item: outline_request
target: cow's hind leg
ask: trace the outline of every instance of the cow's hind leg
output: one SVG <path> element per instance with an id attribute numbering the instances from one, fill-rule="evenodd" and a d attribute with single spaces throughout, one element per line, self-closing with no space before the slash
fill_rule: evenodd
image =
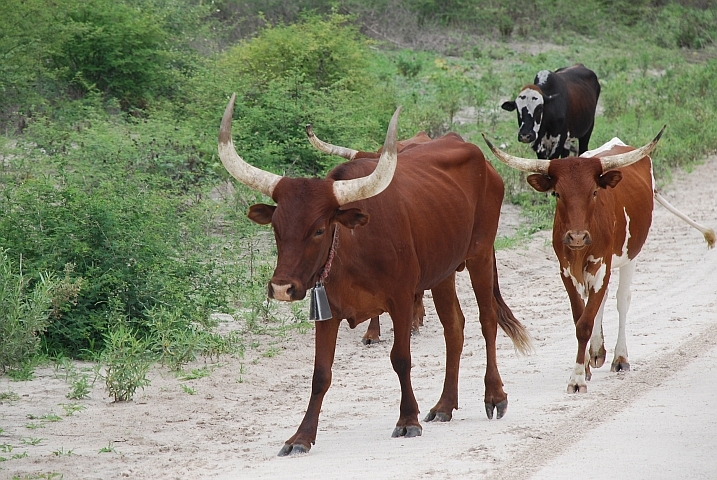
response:
<path id="1" fill-rule="evenodd" d="M 362 339 L 362 343 L 365 345 L 369 345 L 381 342 L 380 341 L 380 325 L 379 316 L 371 318 L 367 330 Z"/>
<path id="2" fill-rule="evenodd" d="M 391 362 L 394 370 L 398 376 L 401 388 L 400 414 L 399 419 L 391 437 L 414 437 L 422 435 L 422 428 L 418 420 L 419 409 L 412 387 L 410 374 L 411 370 L 411 354 L 410 350 L 411 330 L 413 315 L 413 297 L 408 297 L 404 301 L 396 300 L 389 313 L 393 321 L 394 333 L 394 341 L 390 356 Z"/>
<path id="3" fill-rule="evenodd" d="M 486 354 L 485 395 L 484 399 L 487 417 L 492 420 L 495 411 L 498 419 L 502 418 L 507 411 L 508 403 L 507 395 L 503 389 L 503 383 L 498 370 L 497 363 L 496 343 L 498 323 L 497 314 L 497 305 L 493 293 L 493 253 L 492 246 L 482 257 L 475 257 L 467 261 L 466 265 L 469 272 L 473 289 L 477 300 L 482 333 L 486 344 Z"/>
<path id="4" fill-rule="evenodd" d="M 420 327 L 424 325 L 425 309 L 423 302 L 423 294 L 414 296 L 414 307 L 413 320 L 411 332 L 413 336 L 414 335 L 419 333 Z"/>
<path id="5" fill-rule="evenodd" d="M 614 358 L 611 367 L 611 372 L 630 371 L 630 365 L 628 361 L 628 354 L 626 342 L 626 320 L 631 300 L 631 284 L 635 272 L 636 260 L 634 259 L 619 268 L 619 282 L 617 292 L 617 306 L 619 318 L 619 328 L 617 341 L 614 354 Z"/>
<path id="6" fill-rule="evenodd" d="M 437 403 L 425 417 L 425 421 L 450 421 L 452 417 L 452 411 L 458 408 L 458 381 L 460 357 L 463 349 L 465 319 L 460 307 L 455 288 L 455 272 L 432 289 L 434 303 L 440 320 L 443 326 L 446 349 L 446 367 L 443 391 Z"/>
<path id="7" fill-rule="evenodd" d="M 341 320 L 333 319 L 316 322 L 315 345 L 315 358 L 310 400 L 304 417 L 295 434 L 285 443 L 277 456 L 284 456 L 308 452 L 315 441 L 319 416 L 323 399 L 331 383 L 332 375 L 332 366 L 334 359 L 338 327 Z"/>

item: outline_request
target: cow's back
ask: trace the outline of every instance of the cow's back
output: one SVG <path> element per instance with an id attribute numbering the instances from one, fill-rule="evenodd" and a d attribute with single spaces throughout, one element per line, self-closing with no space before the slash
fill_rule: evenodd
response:
<path id="1" fill-rule="evenodd" d="M 646 157 L 641 160 L 627 167 L 619 169 L 623 179 L 612 189 L 615 200 L 614 210 L 615 214 L 615 238 L 613 248 L 613 255 L 621 256 L 625 238 L 624 233 L 629 220 L 630 232 L 630 237 L 627 244 L 630 259 L 635 258 L 639 253 L 647 238 L 652 220 L 654 193 L 654 181 L 652 173 L 652 163 L 650 157 Z M 620 154 L 634 149 L 630 147 L 615 147 L 607 152 L 598 155 L 598 157 L 613 154 Z"/>
<path id="2" fill-rule="evenodd" d="M 452 133 L 435 140 L 415 145 L 398 156 L 398 162 L 392 182 L 384 192 L 374 197 L 347 205 L 343 208 L 358 207 L 370 216 L 368 224 L 353 230 L 348 241 L 360 251 L 363 260 L 374 278 L 388 277 L 392 279 L 415 277 L 416 289 L 421 291 L 430 288 L 453 272 L 465 260 L 478 237 L 487 236 L 494 238 L 503 194 L 503 182 L 478 148 Z M 362 158 L 343 164 L 329 174 L 336 179 L 356 178 L 369 174 L 375 167 L 376 159 Z"/>

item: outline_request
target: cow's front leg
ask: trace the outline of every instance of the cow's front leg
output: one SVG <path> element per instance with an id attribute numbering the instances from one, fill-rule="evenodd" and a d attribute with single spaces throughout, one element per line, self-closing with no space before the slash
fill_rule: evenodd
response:
<path id="1" fill-rule="evenodd" d="M 587 393 L 587 378 L 590 374 L 589 365 L 586 355 L 587 346 L 592 334 L 595 318 L 603 301 L 605 294 L 605 288 L 601 288 L 596 292 L 591 292 L 589 299 L 580 317 L 575 325 L 576 335 L 578 343 L 578 347 L 575 365 L 569 381 L 567 389 L 568 393 Z M 607 278 L 604 283 L 607 284 Z"/>
<path id="2" fill-rule="evenodd" d="M 409 298 L 408 301 L 396 306 L 390 313 L 394 328 L 394 342 L 391 352 L 390 357 L 393 368 L 399 379 L 401 390 L 400 413 L 399 419 L 391 437 L 416 437 L 422 435 L 422 428 L 418 420 L 419 408 L 413 392 L 410 374 L 411 370 L 411 354 L 410 349 L 411 329 L 413 314 L 413 298 Z"/>
<path id="3" fill-rule="evenodd" d="M 589 356 L 589 367 L 600 368 L 604 364 L 606 357 L 606 351 L 604 345 L 603 325 L 602 324 L 604 310 L 607 297 L 607 288 L 600 307 L 600 308 L 596 316 L 593 327 L 590 341 Z"/>
<path id="4" fill-rule="evenodd" d="M 455 274 L 453 274 L 432 289 L 434 304 L 440 320 L 443 326 L 446 349 L 446 367 L 443 391 L 437 403 L 429 412 L 424 421 L 450 421 L 452 417 L 452 411 L 458 408 L 458 380 L 460 359 L 464 341 L 464 330 L 465 320 L 455 290 Z"/>
<path id="5" fill-rule="evenodd" d="M 334 318 L 323 321 L 317 321 L 315 325 L 315 359 L 311 395 L 306 413 L 296 433 L 289 439 L 285 443 L 277 456 L 284 456 L 300 453 L 307 453 L 315 442 L 319 415 L 324 396 L 330 386 L 332 377 L 332 366 L 334 359 L 338 328 L 340 320 Z"/>

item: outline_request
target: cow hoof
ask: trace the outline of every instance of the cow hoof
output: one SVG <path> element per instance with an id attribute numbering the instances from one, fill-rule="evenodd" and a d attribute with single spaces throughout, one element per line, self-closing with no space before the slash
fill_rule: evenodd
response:
<path id="1" fill-rule="evenodd" d="M 618 361 L 611 364 L 611 372 L 625 372 L 630 371 L 630 365 L 627 361 L 621 362 Z"/>
<path id="2" fill-rule="evenodd" d="M 430 411 L 423 420 L 430 422 L 430 421 L 447 422 L 451 421 L 452 417 L 452 414 L 438 411 Z"/>
<path id="3" fill-rule="evenodd" d="M 277 456 L 282 457 L 292 455 L 305 454 L 309 452 L 310 448 L 301 444 L 291 444 L 287 443 L 281 449 Z"/>
<path id="4" fill-rule="evenodd" d="M 486 412 L 488 419 L 493 419 L 494 411 L 495 409 L 496 417 L 497 419 L 501 419 L 505 414 L 507 410 L 508 406 L 508 399 L 502 401 L 495 405 L 491 403 L 486 402 L 485 405 Z"/>
<path id="5" fill-rule="evenodd" d="M 587 393 L 587 386 L 585 385 L 580 385 L 575 384 L 571 385 L 568 385 L 567 389 L 567 393 L 570 394 L 578 393 L 582 394 L 583 393 Z"/>
<path id="6" fill-rule="evenodd" d="M 380 343 L 381 340 L 378 338 L 373 339 L 371 338 L 363 338 L 362 341 L 363 344 L 368 346 L 369 345 L 376 344 Z"/>
<path id="7" fill-rule="evenodd" d="M 397 426 L 392 433 L 392 438 L 402 437 L 409 438 L 417 437 L 422 435 L 422 426 L 408 425 L 410 426 Z"/>
<path id="8" fill-rule="evenodd" d="M 594 368 L 599 368 L 603 366 L 605 362 L 606 358 L 606 352 L 604 348 L 605 347 L 601 347 L 597 354 L 591 354 L 589 365 Z"/>

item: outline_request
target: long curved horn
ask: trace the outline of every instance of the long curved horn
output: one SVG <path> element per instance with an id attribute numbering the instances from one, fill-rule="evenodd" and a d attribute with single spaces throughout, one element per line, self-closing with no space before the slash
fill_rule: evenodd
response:
<path id="1" fill-rule="evenodd" d="M 390 183 L 393 177 L 397 162 L 397 127 L 398 117 L 401 110 L 400 105 L 393 115 L 388 128 L 382 153 L 375 169 L 370 175 L 356 179 L 335 181 L 333 186 L 334 194 L 339 204 L 342 205 L 374 196 L 383 191 Z"/>
<path id="2" fill-rule="evenodd" d="M 665 124 L 655 138 L 648 144 L 638 149 L 622 154 L 600 157 L 603 173 L 612 170 L 628 166 L 629 165 L 638 161 L 652 152 L 663 133 L 666 127 Z"/>
<path id="3" fill-rule="evenodd" d="M 358 152 L 359 151 L 348 148 L 329 144 L 317 138 L 314 133 L 311 124 L 307 124 L 305 128 L 308 138 L 312 145 L 320 151 L 332 155 L 337 155 L 352 161 Z"/>
<path id="4" fill-rule="evenodd" d="M 276 184 L 284 177 L 263 170 L 255 167 L 247 163 L 237 154 L 232 140 L 231 129 L 231 124 L 236 94 L 234 93 L 231 98 L 223 116 L 219 133 L 218 146 L 218 150 L 219 156 L 223 164 L 229 173 L 240 182 L 255 190 L 259 191 L 268 196 L 271 197 Z"/>
<path id="5" fill-rule="evenodd" d="M 486 143 L 495 156 L 502 162 L 510 167 L 527 172 L 547 175 L 550 162 L 549 160 L 534 159 L 530 159 L 512 156 L 504 152 L 496 147 L 489 141 L 484 133 L 481 133 Z"/>

